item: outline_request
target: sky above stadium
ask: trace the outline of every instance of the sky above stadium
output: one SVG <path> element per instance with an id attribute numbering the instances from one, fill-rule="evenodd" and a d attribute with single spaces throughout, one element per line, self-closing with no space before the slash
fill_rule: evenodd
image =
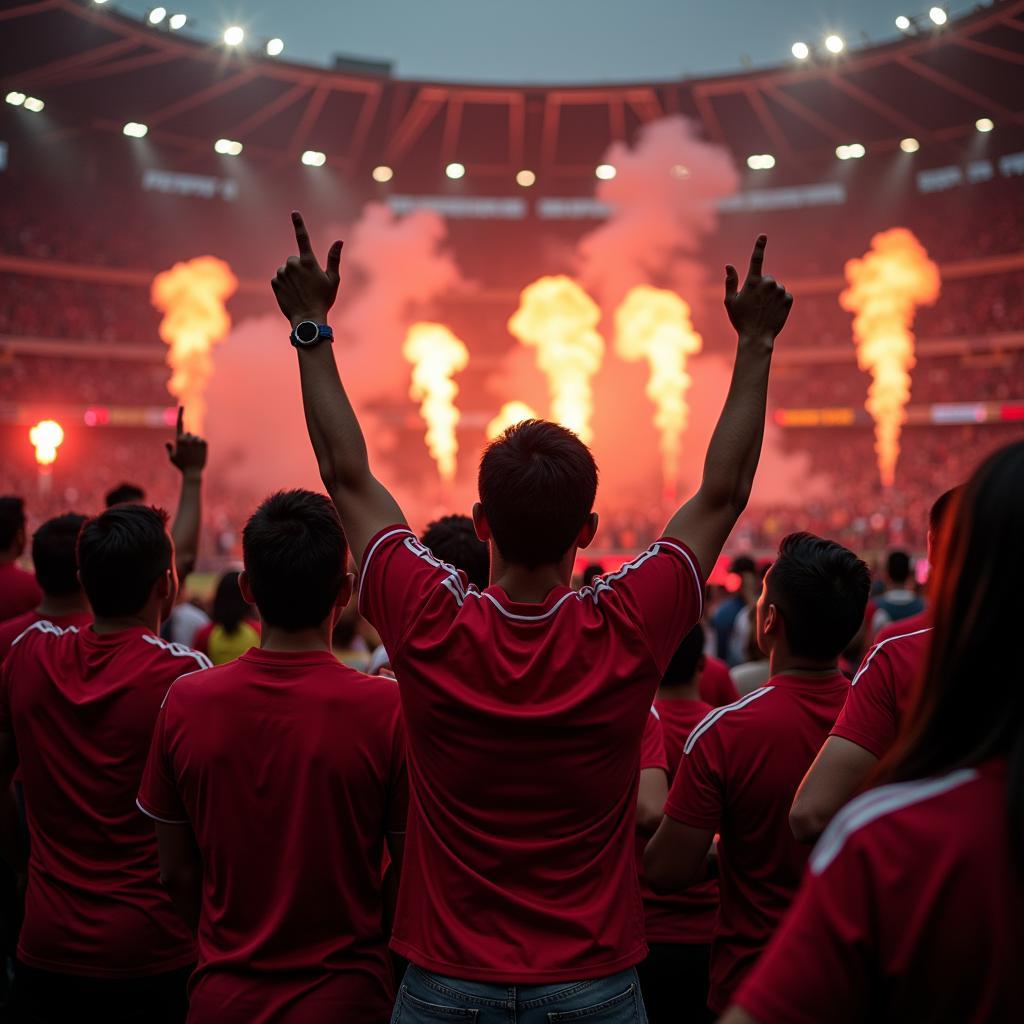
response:
<path id="1" fill-rule="evenodd" d="M 747 62 L 759 67 L 792 60 L 789 47 L 798 39 L 817 47 L 831 31 L 843 36 L 851 48 L 896 38 L 895 15 L 922 15 L 930 6 L 922 0 L 594 0 L 260 0 L 172 0 L 167 10 L 186 13 L 192 21 L 186 30 L 208 40 L 220 36 L 227 25 L 237 24 L 247 29 L 250 45 L 275 36 L 285 40 L 285 58 L 322 65 L 331 63 L 335 54 L 391 61 L 398 77 L 491 82 L 543 83 L 657 80 L 741 69 Z M 113 0 L 120 10 L 142 17 L 154 4 L 146 0 Z M 965 10 L 964 4 L 951 4 L 952 14 Z"/>

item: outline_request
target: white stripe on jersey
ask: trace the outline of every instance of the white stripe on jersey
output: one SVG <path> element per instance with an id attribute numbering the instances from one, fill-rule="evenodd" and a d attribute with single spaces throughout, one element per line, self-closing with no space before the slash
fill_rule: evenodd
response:
<path id="1" fill-rule="evenodd" d="M 65 628 L 58 627 L 48 620 L 38 620 L 30 625 L 12 641 L 11 646 L 15 645 L 32 631 L 37 631 L 58 637 L 69 634 L 77 634 L 79 631 L 78 627 L 73 625 Z"/>
<path id="2" fill-rule="evenodd" d="M 151 819 L 162 823 L 176 825 L 187 825 L 191 823 L 187 820 L 175 820 L 163 818 L 148 810 L 137 797 L 135 802 L 138 809 L 144 814 Z"/>
<path id="3" fill-rule="evenodd" d="M 735 702 L 715 709 L 708 713 L 694 729 L 688 738 L 684 746 L 684 754 L 688 755 L 701 735 L 708 730 L 722 717 L 731 711 L 740 709 L 771 692 L 775 688 L 771 686 L 766 686 L 751 692 Z"/>
<path id="4" fill-rule="evenodd" d="M 816 875 L 821 874 L 838 856 L 848 838 L 859 829 L 888 814 L 947 792 L 977 778 L 979 774 L 974 768 L 964 768 L 942 776 L 887 785 L 863 794 L 850 802 L 836 816 L 824 832 L 814 849 L 809 861 L 809 869 Z"/>
<path id="5" fill-rule="evenodd" d="M 176 657 L 189 657 L 194 659 L 201 669 L 207 669 L 212 668 L 212 661 L 204 654 L 179 643 L 166 641 L 159 637 L 152 634 L 145 634 L 142 638 L 145 642 L 162 649 Z"/>
<path id="6" fill-rule="evenodd" d="M 932 627 L 928 627 L 906 634 L 902 634 L 889 637 L 875 645 L 869 653 L 863 664 L 852 679 L 851 686 L 855 686 L 861 677 L 866 671 L 875 655 L 887 644 L 893 641 L 905 639 L 909 637 L 917 636 L 931 631 Z"/>
<path id="7" fill-rule="evenodd" d="M 650 713 L 658 720 L 660 721 L 660 714 L 653 704 L 650 709 Z"/>

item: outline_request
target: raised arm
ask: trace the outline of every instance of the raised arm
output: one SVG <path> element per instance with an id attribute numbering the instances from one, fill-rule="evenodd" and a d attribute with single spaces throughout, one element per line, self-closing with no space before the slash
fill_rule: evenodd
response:
<path id="1" fill-rule="evenodd" d="M 175 560 L 178 577 L 182 582 L 194 568 L 198 555 L 201 521 L 201 491 L 203 471 L 207 460 L 207 442 L 202 438 L 184 431 L 184 408 L 179 406 L 174 443 L 166 442 L 169 461 L 181 472 L 182 478 L 178 507 L 171 529 L 171 533 L 175 546 Z"/>
<path id="2" fill-rule="evenodd" d="M 392 495 L 371 473 L 363 433 L 340 378 L 331 345 L 322 342 L 311 347 L 297 347 L 303 402 L 307 426 L 323 482 L 338 511 L 356 561 L 361 565 L 366 547 L 375 534 L 388 525 L 405 523 L 404 515 Z M 272 286 L 280 308 L 293 327 L 306 320 L 324 325 L 337 296 L 342 242 L 336 240 L 329 251 L 325 268 L 320 268 L 300 213 L 292 214 L 299 256 L 290 256 L 274 277 Z"/>
<path id="3" fill-rule="evenodd" d="M 706 455 L 702 482 L 697 494 L 674 515 L 666 528 L 665 534 L 684 541 L 697 556 L 705 576 L 710 575 L 725 542 L 749 498 L 762 446 L 770 366 L 774 340 L 785 324 L 792 304 L 792 296 L 770 277 L 762 274 L 767 237 L 761 234 L 755 242 L 746 279 L 740 290 L 736 268 L 727 265 L 725 283 L 725 307 L 739 338 L 730 389 Z"/>

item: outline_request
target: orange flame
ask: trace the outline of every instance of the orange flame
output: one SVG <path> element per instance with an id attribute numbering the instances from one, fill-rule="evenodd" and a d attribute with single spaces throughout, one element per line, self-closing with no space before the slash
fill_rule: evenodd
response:
<path id="1" fill-rule="evenodd" d="M 686 369 L 687 357 L 702 350 L 702 339 L 692 326 L 689 305 L 674 292 L 643 285 L 631 289 L 615 313 L 616 351 L 626 361 L 648 360 L 650 373 L 645 393 L 655 406 L 654 424 L 660 433 L 664 497 L 671 499 L 676 498 L 682 435 L 689 424 L 689 407 L 685 395 L 693 381 Z"/>
<path id="2" fill-rule="evenodd" d="M 470 358 L 466 345 L 443 324 L 421 322 L 410 325 L 403 348 L 403 356 L 413 366 L 410 396 L 421 403 L 420 412 L 427 425 L 425 440 L 431 455 L 437 463 L 439 474 L 446 484 L 454 479 L 458 446 L 456 428 L 461 415 L 453 402 L 459 392 L 458 386 L 452 379 L 453 374 L 465 369 Z"/>
<path id="3" fill-rule="evenodd" d="M 532 283 L 522 291 L 518 309 L 508 322 L 508 328 L 522 343 L 536 348 L 539 368 L 548 378 L 553 418 L 576 433 L 586 443 L 592 438 L 590 423 L 593 406 L 591 379 L 601 366 L 604 353 L 604 341 L 596 329 L 600 316 L 599 307 L 576 282 L 565 276 L 546 276 Z"/>
<path id="4" fill-rule="evenodd" d="M 36 462 L 42 467 L 49 467 L 57 460 L 57 450 L 63 442 L 65 434 L 63 429 L 59 423 L 53 420 L 42 420 L 30 429 L 29 434 L 30 443 L 34 446 Z"/>
<path id="5" fill-rule="evenodd" d="M 511 427 L 523 421 L 538 418 L 536 411 L 526 403 L 516 400 L 504 404 L 499 412 L 488 424 L 486 428 L 486 436 L 489 441 L 493 441 Z"/>
<path id="6" fill-rule="evenodd" d="M 911 388 L 910 371 L 915 364 L 912 325 L 917 305 L 934 303 L 939 295 L 941 284 L 939 270 L 912 232 L 904 228 L 894 228 L 873 236 L 870 250 L 863 258 L 849 260 L 844 268 L 848 287 L 840 296 L 840 304 L 846 311 L 854 313 L 853 330 L 859 368 L 872 374 L 865 406 L 875 422 L 876 450 L 881 481 L 886 488 L 893 485 L 900 448 L 900 436 Z"/>
<path id="7" fill-rule="evenodd" d="M 215 257 L 205 256 L 174 264 L 173 268 L 156 275 L 151 285 L 151 303 L 165 315 L 159 327 L 160 336 L 170 347 L 166 361 L 173 371 L 167 388 L 185 408 L 185 427 L 190 432 L 201 433 L 206 409 L 204 395 L 207 382 L 213 371 L 212 346 L 227 336 L 231 323 L 224 304 L 237 288 L 238 282 L 227 263 Z"/>

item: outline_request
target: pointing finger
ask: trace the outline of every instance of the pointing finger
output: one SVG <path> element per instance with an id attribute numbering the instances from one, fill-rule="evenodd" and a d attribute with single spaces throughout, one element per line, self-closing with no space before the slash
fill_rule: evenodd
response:
<path id="1" fill-rule="evenodd" d="M 314 256 L 308 232 L 305 226 L 301 214 L 297 211 L 293 211 L 292 216 L 292 220 L 299 252 L 300 256 Z"/>
<path id="2" fill-rule="evenodd" d="M 176 436 L 179 441 L 182 438 L 183 434 L 184 406 L 182 404 L 178 409 L 176 428 Z"/>
<path id="3" fill-rule="evenodd" d="M 327 257 L 326 272 L 328 277 L 335 280 L 339 278 L 340 259 L 343 246 L 343 241 L 337 240 L 332 245 Z"/>
<path id="4" fill-rule="evenodd" d="M 758 236 L 755 242 L 751 256 L 747 278 L 748 281 L 756 280 L 761 276 L 767 239 L 767 236 L 762 234 Z"/>
<path id="5" fill-rule="evenodd" d="M 726 265 L 725 288 L 725 295 L 727 299 L 736 295 L 738 288 L 738 275 L 735 267 L 731 265 Z"/>

